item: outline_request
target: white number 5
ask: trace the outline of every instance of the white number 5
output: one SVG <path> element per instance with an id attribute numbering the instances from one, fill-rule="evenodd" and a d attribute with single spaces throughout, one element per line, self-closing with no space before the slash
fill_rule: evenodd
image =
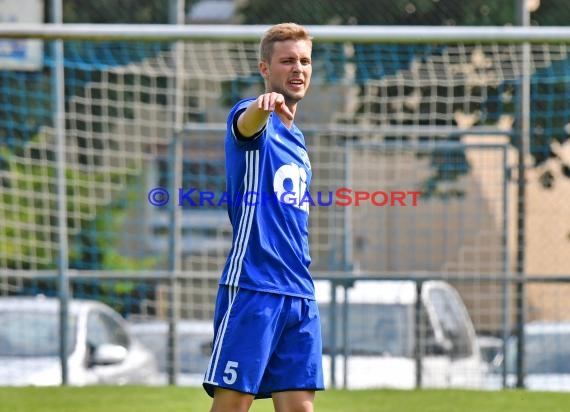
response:
<path id="1" fill-rule="evenodd" d="M 235 382 L 237 378 L 237 374 L 238 362 L 232 361 L 228 361 L 225 368 L 224 373 L 223 380 L 226 384 L 230 385 L 234 383 Z"/>

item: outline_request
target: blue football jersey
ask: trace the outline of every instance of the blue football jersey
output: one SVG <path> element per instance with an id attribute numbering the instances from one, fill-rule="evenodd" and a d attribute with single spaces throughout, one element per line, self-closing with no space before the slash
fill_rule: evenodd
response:
<path id="1" fill-rule="evenodd" d="M 309 206 L 312 202 L 309 193 L 312 172 L 302 132 L 294 125 L 289 129 L 283 124 L 277 114 L 271 113 L 265 127 L 255 139 L 239 139 L 235 124 L 238 116 L 254 99 L 246 99 L 237 103 L 229 113 L 225 140 L 228 213 L 233 229 L 233 243 L 222 273 L 220 284 L 254 290 L 309 298 L 314 299 L 314 286 L 309 272 L 310 258 L 308 240 L 308 224 Z"/>

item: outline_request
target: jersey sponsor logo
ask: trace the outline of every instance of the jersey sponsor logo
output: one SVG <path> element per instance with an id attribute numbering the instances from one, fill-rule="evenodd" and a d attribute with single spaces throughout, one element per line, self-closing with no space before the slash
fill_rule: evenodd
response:
<path id="1" fill-rule="evenodd" d="M 294 163 L 288 163 L 290 164 L 285 164 L 278 168 L 274 175 L 273 183 L 274 191 L 277 197 L 281 202 L 298 208 L 308 213 L 309 213 L 309 202 L 302 202 L 298 199 L 303 199 L 306 194 L 308 194 L 307 186 L 308 175 L 305 168 Z M 285 200 L 287 199 L 292 200 L 292 201 Z"/>

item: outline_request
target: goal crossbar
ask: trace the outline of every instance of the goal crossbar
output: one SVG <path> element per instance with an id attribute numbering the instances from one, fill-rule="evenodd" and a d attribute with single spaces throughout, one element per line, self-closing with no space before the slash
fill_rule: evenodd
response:
<path id="1" fill-rule="evenodd" d="M 336 42 L 385 43 L 408 43 L 423 44 L 443 42 L 466 43 L 507 43 L 511 44 L 556 42 L 570 43 L 570 27 L 560 26 L 539 27 L 505 26 L 460 26 L 363 26 L 316 25 L 307 27 L 316 41 Z M 260 25 L 167 25 L 131 24 L 127 25 L 107 24 L 55 24 L 12 23 L 0 25 L 0 38 L 9 39 L 19 39 L 32 38 L 50 40 L 128 40 L 161 41 L 188 40 L 212 40 L 251 41 L 258 40 L 260 36 L 269 26 Z"/>

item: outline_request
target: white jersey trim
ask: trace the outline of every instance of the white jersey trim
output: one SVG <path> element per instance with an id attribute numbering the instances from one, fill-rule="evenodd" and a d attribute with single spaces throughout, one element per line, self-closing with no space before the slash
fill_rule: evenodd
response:
<path id="1" fill-rule="evenodd" d="M 239 223 L 236 238 L 230 262 L 227 278 L 227 285 L 238 287 L 244 258 L 248 243 L 255 214 L 256 202 L 244 202 L 242 204 L 242 212 Z M 259 150 L 245 151 L 246 161 L 246 165 L 244 177 L 244 188 L 245 186 L 244 199 L 247 193 L 257 193 L 259 182 Z"/>
<path id="2" fill-rule="evenodd" d="M 213 344 L 212 353 L 205 375 L 204 383 L 218 386 L 218 383 L 214 381 L 216 371 L 221 353 L 221 349 L 228 324 L 228 320 L 231 310 L 239 289 L 237 288 L 230 287 L 228 291 L 229 292 L 228 296 L 229 302 L 228 308 L 222 320 Z"/>

